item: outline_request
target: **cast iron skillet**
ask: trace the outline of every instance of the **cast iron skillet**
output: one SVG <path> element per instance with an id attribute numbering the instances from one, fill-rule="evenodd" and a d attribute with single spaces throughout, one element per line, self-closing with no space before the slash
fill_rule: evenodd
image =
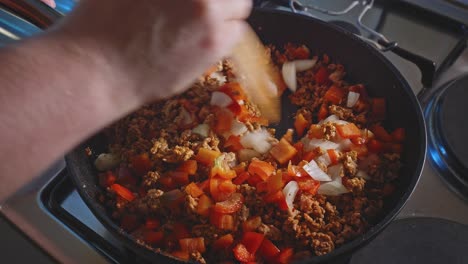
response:
<path id="1" fill-rule="evenodd" d="M 387 121 L 384 126 L 392 129 L 398 127 L 406 128 L 407 136 L 402 157 L 403 165 L 396 193 L 387 201 L 384 209 L 385 213 L 379 222 L 364 234 L 324 256 L 314 257 L 304 262 L 311 263 L 321 263 L 348 260 L 352 253 L 367 243 L 387 226 L 400 211 L 411 194 L 418 180 L 425 160 L 426 142 L 425 126 L 421 109 L 415 96 L 407 83 L 395 67 L 376 50 L 355 36 L 338 28 L 316 19 L 281 11 L 261 10 L 254 10 L 249 21 L 264 42 L 279 45 L 289 42 L 307 45 L 314 54 L 328 54 L 333 61 L 345 65 L 349 82 L 361 82 L 365 84 L 371 96 L 385 97 L 387 101 Z M 97 181 L 97 172 L 90 158 L 85 155 L 84 148 L 89 147 L 97 154 L 106 151 L 106 140 L 102 134 L 98 134 L 84 142 L 66 155 L 67 169 L 80 195 L 98 219 L 130 249 L 144 259 L 156 263 L 177 263 L 177 261 L 160 252 L 154 252 L 138 244 L 116 224 L 112 220 L 104 207 L 97 200 L 97 193 L 103 191 Z M 279 130 L 283 131 L 291 126 L 291 115 L 295 111 L 284 99 L 282 123 L 278 125 Z M 54 22 L 58 15 L 47 9 L 48 14 L 42 21 L 49 19 Z M 20 3 L 27 7 L 30 0 L 22 1 L 14 0 L 15 4 Z M 46 27 L 49 23 L 35 22 L 38 26 Z M 11 0 L 0 0 L 0 3 L 5 2 Z"/>

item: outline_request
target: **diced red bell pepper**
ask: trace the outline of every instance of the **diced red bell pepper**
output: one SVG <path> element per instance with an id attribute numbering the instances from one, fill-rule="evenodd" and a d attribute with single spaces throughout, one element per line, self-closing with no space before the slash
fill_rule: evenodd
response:
<path id="1" fill-rule="evenodd" d="M 319 110 L 318 115 L 317 117 L 319 121 L 324 120 L 326 117 L 327 119 L 328 113 L 328 109 L 327 104 L 323 103 L 325 104 L 322 104 Z"/>
<path id="2" fill-rule="evenodd" d="M 274 193 L 268 194 L 264 196 L 264 201 L 267 203 L 273 203 L 278 205 L 279 209 L 280 209 L 287 212 L 288 208 L 285 198 L 285 197 L 281 189 L 278 191 Z"/>
<path id="3" fill-rule="evenodd" d="M 264 239 L 259 249 L 259 255 L 264 259 L 269 262 L 274 262 L 280 253 L 280 249 L 273 244 L 269 239 L 265 238 Z"/>
<path id="4" fill-rule="evenodd" d="M 144 175 L 149 171 L 151 170 L 152 166 L 151 159 L 150 161 L 148 153 L 145 152 L 132 158 L 131 160 L 131 164 L 133 169 L 138 176 L 140 176 Z"/>
<path id="5" fill-rule="evenodd" d="M 200 189 L 205 193 L 209 193 L 210 191 L 210 183 L 208 178 L 207 180 L 205 180 L 197 184 Z"/>
<path id="6" fill-rule="evenodd" d="M 298 134 L 301 138 L 305 130 L 309 125 L 309 123 L 300 112 L 296 117 L 295 120 L 294 125 L 296 132 Z"/>
<path id="7" fill-rule="evenodd" d="M 135 199 L 135 195 L 128 189 L 119 184 L 112 184 L 111 187 L 112 191 L 113 189 L 117 195 L 126 200 L 130 202 L 134 200 Z"/>
<path id="8" fill-rule="evenodd" d="M 210 179 L 210 193 L 213 198 L 217 202 L 226 200 L 235 190 L 232 190 L 232 188 L 228 190 L 228 188 L 224 188 L 220 189 L 220 184 L 227 180 L 218 177 L 214 177 Z"/>
<path id="9" fill-rule="evenodd" d="M 293 248 L 283 248 L 278 256 L 278 262 L 281 264 L 287 264 L 291 263 L 294 253 L 294 252 Z"/>
<path id="10" fill-rule="evenodd" d="M 398 128 L 394 130 L 391 135 L 393 140 L 394 141 L 400 143 L 404 141 L 406 136 L 405 129 L 403 128 Z"/>
<path id="11" fill-rule="evenodd" d="M 256 255 L 255 254 L 261 245 L 264 239 L 264 235 L 259 233 L 248 231 L 244 233 L 241 242 L 252 255 Z"/>
<path id="12" fill-rule="evenodd" d="M 236 173 L 236 175 L 240 175 L 242 173 L 246 171 L 246 163 L 244 162 L 242 162 L 232 168 Z"/>
<path id="13" fill-rule="evenodd" d="M 323 130 L 321 126 L 322 125 L 314 124 L 310 126 L 307 136 L 311 139 L 319 139 L 323 138 L 324 132 L 323 134 Z M 325 117 L 326 119 L 326 116 Z"/>
<path id="14" fill-rule="evenodd" d="M 174 251 L 170 253 L 170 254 L 176 258 L 177 258 L 183 261 L 188 261 L 190 259 L 190 255 L 189 253 L 185 251 L 180 250 L 178 251 Z"/>
<path id="15" fill-rule="evenodd" d="M 270 151 L 270 153 L 280 164 L 284 164 L 286 163 L 294 157 L 297 153 L 297 151 L 286 139 L 282 138 L 279 142 L 279 143 L 272 147 Z M 274 166 L 269 165 L 272 167 Z"/>
<path id="16" fill-rule="evenodd" d="M 197 207 L 197 213 L 203 216 L 208 217 L 210 213 L 210 209 L 213 205 L 214 204 L 212 200 L 206 195 L 204 194 L 200 196 Z"/>
<path id="17" fill-rule="evenodd" d="M 105 187 L 109 187 L 116 182 L 117 178 L 117 177 L 112 171 L 108 171 L 104 173 L 100 173 L 98 177 L 99 177 L 99 182 L 100 186 Z"/>
<path id="18" fill-rule="evenodd" d="M 302 45 L 292 50 L 291 51 L 291 55 L 293 59 L 307 59 L 310 57 L 310 53 L 309 49 L 304 45 Z"/>
<path id="19" fill-rule="evenodd" d="M 297 183 L 298 183 L 299 189 L 303 191 L 311 194 L 314 195 L 317 193 L 318 189 L 320 186 L 320 182 L 313 179 L 309 177 L 302 177 L 296 179 Z"/>
<path id="20" fill-rule="evenodd" d="M 339 159 L 338 152 L 336 150 L 332 149 L 328 149 L 327 152 L 328 155 L 330 159 L 332 165 L 334 165 L 338 163 Z"/>
<path id="21" fill-rule="evenodd" d="M 372 98 L 371 109 L 370 116 L 372 120 L 376 121 L 385 120 L 386 114 L 386 102 L 385 98 Z"/>
<path id="22" fill-rule="evenodd" d="M 349 139 L 360 137 L 362 134 L 361 135 L 361 130 L 353 123 L 348 123 L 348 124 L 336 126 L 337 131 L 342 138 Z"/>
<path id="23" fill-rule="evenodd" d="M 250 178 L 250 174 L 249 173 L 245 171 L 240 174 L 234 179 L 233 178 L 233 183 L 237 185 L 240 185 Z"/>
<path id="24" fill-rule="evenodd" d="M 216 250 L 224 250 L 228 248 L 233 244 L 234 240 L 234 238 L 232 234 L 227 234 L 223 236 L 222 236 L 216 240 L 213 244 L 213 248 Z"/>
<path id="25" fill-rule="evenodd" d="M 314 151 L 311 151 L 304 153 L 302 160 L 308 161 L 309 162 L 314 159 L 315 159 L 317 155 L 316 155 Z"/>
<path id="26" fill-rule="evenodd" d="M 368 150 L 374 153 L 379 153 L 383 151 L 383 144 L 379 141 L 374 139 L 370 139 L 367 145 L 368 146 Z"/>
<path id="27" fill-rule="evenodd" d="M 189 175 L 193 175 L 196 174 L 197 170 L 197 161 L 195 160 L 187 160 L 182 163 L 177 170 L 180 171 L 185 172 Z"/>
<path id="28" fill-rule="evenodd" d="M 136 228 L 140 226 L 137 216 L 136 216 L 132 214 L 124 214 L 120 220 L 120 225 L 125 231 L 130 232 L 135 230 Z"/>
<path id="29" fill-rule="evenodd" d="M 315 75 L 315 82 L 320 85 L 325 84 L 327 81 L 328 83 L 329 72 L 327 68 L 325 67 L 320 67 L 316 74 Z"/>
<path id="30" fill-rule="evenodd" d="M 345 92 L 344 89 L 338 87 L 333 85 L 327 91 L 324 96 L 324 99 L 329 102 L 333 104 L 340 104 L 342 100 L 343 100 L 345 96 Z"/>
<path id="31" fill-rule="evenodd" d="M 253 159 L 248 168 L 248 172 L 251 174 L 255 174 L 261 177 L 263 179 L 261 180 L 266 180 L 271 176 L 275 169 L 270 163 L 256 159 Z"/>
<path id="32" fill-rule="evenodd" d="M 204 253 L 206 250 L 205 246 L 204 239 L 203 237 L 199 237 L 195 238 L 188 238 L 180 239 L 179 242 L 180 247 L 182 251 L 185 251 L 190 253 L 193 252 L 197 251 L 201 253 Z"/>
<path id="33" fill-rule="evenodd" d="M 385 142 L 389 142 L 392 141 L 392 137 L 385 129 L 385 128 L 380 125 L 373 125 L 370 129 L 374 134 L 376 138 L 380 140 Z"/>
<path id="34" fill-rule="evenodd" d="M 364 145 L 351 145 L 350 150 L 358 152 L 357 153 L 358 157 L 363 157 L 368 155 L 368 151 L 371 149 L 368 146 Z"/>
<path id="35" fill-rule="evenodd" d="M 219 108 L 215 108 L 214 113 L 214 125 L 213 130 L 218 133 L 223 133 L 229 131 L 230 131 L 232 123 L 234 117 L 231 111 L 227 109 L 217 107 Z"/>
<path id="36" fill-rule="evenodd" d="M 242 194 L 238 193 L 233 193 L 228 199 L 222 202 L 217 202 L 213 208 L 216 212 L 224 214 L 229 214 L 234 213 L 241 209 L 242 206 L 244 202 L 244 198 Z"/>
<path id="37" fill-rule="evenodd" d="M 195 160 L 207 166 L 212 166 L 214 162 L 215 159 L 221 155 L 221 153 L 217 151 L 208 149 L 206 148 L 200 148 L 196 156 L 195 155 Z"/>
<path id="38" fill-rule="evenodd" d="M 262 221 L 260 216 L 256 216 L 248 219 L 242 223 L 243 231 L 254 231 L 261 225 Z"/>
<path id="39" fill-rule="evenodd" d="M 254 261 L 255 259 L 254 255 L 253 255 L 247 250 L 246 246 L 240 243 L 236 245 L 233 250 L 234 256 L 238 261 L 243 262 L 247 262 Z"/>
<path id="40" fill-rule="evenodd" d="M 172 178 L 174 182 L 177 186 L 183 186 L 189 184 L 190 180 L 189 181 L 189 176 L 187 172 L 177 171 L 169 171 L 166 176 L 167 177 Z"/>
<path id="41" fill-rule="evenodd" d="M 255 187 L 256 187 L 257 194 L 258 193 L 264 193 L 268 192 L 268 183 L 264 181 L 261 181 L 257 183 Z"/>
<path id="42" fill-rule="evenodd" d="M 240 136 L 231 135 L 226 141 L 224 144 L 224 146 L 227 150 L 232 152 L 236 152 L 244 148 L 240 142 Z"/>
<path id="43" fill-rule="evenodd" d="M 237 189 L 237 185 L 236 185 L 230 180 L 224 180 L 219 184 L 218 188 L 221 192 L 230 193 L 230 194 L 234 193 Z"/>
<path id="44" fill-rule="evenodd" d="M 256 187 L 259 183 L 263 181 L 263 179 L 259 176 L 257 174 L 253 174 L 255 175 L 251 175 L 247 180 L 247 183 L 251 186 Z"/>
<path id="45" fill-rule="evenodd" d="M 197 198 L 204 194 L 203 190 L 199 188 L 199 186 L 193 182 L 192 182 L 185 187 L 185 192 L 195 198 Z"/>
<path id="46" fill-rule="evenodd" d="M 173 189 L 176 188 L 176 184 L 173 178 L 166 176 L 168 175 L 163 175 L 159 180 L 162 186 L 162 188 L 164 191 L 168 191 Z"/>
<path id="47" fill-rule="evenodd" d="M 147 218 L 145 222 L 145 228 L 151 230 L 152 230 L 156 229 L 160 227 L 160 221 L 158 219 L 154 218 Z"/>
<path id="48" fill-rule="evenodd" d="M 234 219 L 232 215 L 219 213 L 214 210 L 212 210 L 210 214 L 210 223 L 217 227 L 218 228 L 224 230 L 234 230 Z"/>
<path id="49" fill-rule="evenodd" d="M 282 174 L 284 174 L 280 171 L 276 172 L 278 173 L 272 175 L 267 181 L 267 190 L 269 193 L 273 193 L 279 190 L 282 190 L 283 186 L 284 186 Z"/>
<path id="50" fill-rule="evenodd" d="M 147 243 L 152 244 L 159 244 L 162 242 L 163 242 L 164 237 L 164 233 L 161 231 L 145 231 L 143 236 L 143 240 Z"/>

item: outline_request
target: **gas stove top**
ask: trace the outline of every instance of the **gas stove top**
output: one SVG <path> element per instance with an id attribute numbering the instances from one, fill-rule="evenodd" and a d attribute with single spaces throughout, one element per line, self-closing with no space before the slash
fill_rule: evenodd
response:
<path id="1" fill-rule="evenodd" d="M 466 107 L 461 99 L 468 98 L 460 87 L 468 87 L 468 77 L 461 77 L 468 69 L 468 51 L 462 51 L 466 45 L 467 32 L 460 21 L 448 19 L 443 15 L 430 13 L 398 1 L 378 1 L 364 15 L 361 22 L 368 27 L 383 34 L 390 42 L 398 42 L 399 46 L 436 64 L 433 86 L 426 86 L 421 83 L 421 72 L 414 64 L 390 52 L 383 53 L 402 73 L 420 99 L 425 110 L 430 142 L 426 163 L 417 187 L 407 204 L 392 224 L 368 246 L 355 254 L 349 263 L 468 263 L 468 256 L 463 256 L 464 248 L 468 248 L 468 209 L 465 166 L 468 143 L 461 135 L 466 134 L 467 124 L 462 115 Z M 1 207 L 1 213 L 54 258 L 63 263 L 138 263 L 138 257 L 124 247 L 121 242 L 108 232 L 93 215 L 81 199 L 69 179 L 64 161 L 59 160 Z M 0 46 L 41 32 L 37 28 L 0 8 Z M 304 14 L 311 15 L 330 22 L 375 41 L 377 37 L 358 25 L 356 21 L 362 11 L 357 6 L 341 16 L 333 16 L 310 8 Z M 298 2 L 304 5 L 314 5 L 327 10 L 341 10 L 356 2 L 363 7 L 364 1 L 349 1 L 339 0 L 317 1 L 303 0 Z M 461 131 L 441 138 L 441 126 L 458 126 Z M 292 11 L 287 7 L 278 5 L 276 1 L 262 1 L 261 7 Z M 67 13 L 73 5 L 73 1 L 57 0 L 60 12 Z M 460 82 L 451 81 L 458 78 Z M 458 99 L 452 104 L 453 98 Z"/>

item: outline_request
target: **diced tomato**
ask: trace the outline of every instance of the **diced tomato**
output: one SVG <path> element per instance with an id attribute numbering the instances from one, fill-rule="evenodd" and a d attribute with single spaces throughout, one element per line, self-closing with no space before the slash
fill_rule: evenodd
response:
<path id="1" fill-rule="evenodd" d="M 309 125 L 308 121 L 307 121 L 301 113 L 300 113 L 296 116 L 295 120 L 294 125 L 296 132 L 298 134 L 301 138 L 305 130 Z"/>
<path id="2" fill-rule="evenodd" d="M 259 176 L 256 174 L 252 175 L 249 175 L 251 176 L 247 179 L 247 183 L 251 186 L 256 187 L 259 183 L 263 181 L 263 179 Z"/>
<path id="3" fill-rule="evenodd" d="M 236 152 L 244 148 L 240 142 L 240 136 L 231 135 L 224 144 L 224 146 L 227 150 L 232 152 Z"/>
<path id="4" fill-rule="evenodd" d="M 188 238 L 180 239 L 179 242 L 180 247 L 182 251 L 185 251 L 190 253 L 196 251 L 201 252 L 199 253 L 204 253 L 206 250 L 205 246 L 204 239 L 203 237 L 199 237 L 195 238 Z"/>
<path id="5" fill-rule="evenodd" d="M 325 104 L 322 104 L 319 110 L 318 115 L 317 117 L 319 121 L 324 120 L 326 117 L 327 119 L 328 113 L 328 109 L 327 104 L 323 103 Z"/>
<path id="6" fill-rule="evenodd" d="M 277 257 L 280 253 L 280 249 L 273 244 L 269 239 L 265 238 L 264 239 L 259 249 L 259 253 L 262 258 L 269 262 L 273 262 Z"/>
<path id="7" fill-rule="evenodd" d="M 383 196 L 385 197 L 389 196 L 393 194 L 396 188 L 395 185 L 394 185 L 390 183 L 386 183 L 383 188 L 382 191 Z"/>
<path id="8" fill-rule="evenodd" d="M 327 68 L 325 67 L 320 67 L 320 68 L 315 75 L 315 82 L 320 85 L 324 84 L 328 81 L 329 73 Z"/>
<path id="9" fill-rule="evenodd" d="M 130 232 L 135 230 L 140 224 L 138 220 L 137 216 L 136 216 L 132 214 L 125 214 L 120 220 L 120 225 L 125 231 Z"/>
<path id="10" fill-rule="evenodd" d="M 240 84 L 235 82 L 229 82 L 231 83 L 227 83 L 220 87 L 219 87 L 218 91 L 223 92 L 230 96 L 233 100 L 233 101 L 246 100 L 247 98 L 247 96 Z"/>
<path id="11" fill-rule="evenodd" d="M 105 187 L 109 187 L 116 182 L 117 178 L 117 176 L 111 171 L 107 171 L 107 172 L 99 174 L 99 182 L 100 186 Z"/>
<path id="12" fill-rule="evenodd" d="M 234 219 L 232 215 L 228 214 L 224 214 L 217 212 L 213 209 L 210 214 L 210 223 L 219 228 L 223 230 L 234 230 Z"/>
<path id="13" fill-rule="evenodd" d="M 145 228 L 152 230 L 156 229 L 160 227 L 160 221 L 158 219 L 154 218 L 147 218 L 145 224 Z"/>
<path id="14" fill-rule="evenodd" d="M 376 138 L 380 140 L 385 142 L 389 142 L 392 141 L 392 137 L 385 129 L 385 128 L 380 125 L 373 125 L 370 129 L 374 134 Z"/>
<path id="15" fill-rule="evenodd" d="M 146 243 L 153 244 L 159 244 L 162 242 L 163 242 L 164 237 L 164 233 L 161 231 L 145 231 L 143 237 L 143 238 Z"/>
<path id="16" fill-rule="evenodd" d="M 294 157 L 297 153 L 297 151 L 286 139 L 282 138 L 279 142 L 279 143 L 272 147 L 270 151 L 270 153 L 280 164 L 284 164 L 286 163 Z M 261 175 L 260 176 L 263 178 Z"/>
<path id="17" fill-rule="evenodd" d="M 128 189 L 119 184 L 113 184 L 112 183 L 111 188 L 117 195 L 126 200 L 131 202 L 132 201 L 135 199 L 135 195 Z"/>
<path id="18" fill-rule="evenodd" d="M 308 48 L 304 45 L 302 45 L 292 50 L 291 54 L 293 59 L 308 59 L 310 56 L 310 52 Z"/>
<path id="19" fill-rule="evenodd" d="M 167 177 L 172 178 L 174 182 L 175 182 L 177 186 L 181 186 L 186 185 L 190 182 L 188 173 L 187 172 L 177 171 L 169 171 L 166 176 Z"/>
<path id="20" fill-rule="evenodd" d="M 197 198 L 204 194 L 203 190 L 196 184 L 193 182 L 192 182 L 185 187 L 185 192 L 195 198 Z"/>
<path id="21" fill-rule="evenodd" d="M 336 126 L 337 131 L 342 138 L 348 139 L 356 138 L 361 136 L 361 130 L 353 123 L 348 123 L 348 124 Z"/>
<path id="22" fill-rule="evenodd" d="M 260 216 L 256 216 L 248 219 L 242 223 L 243 231 L 254 231 L 261 225 L 262 221 Z"/>
<path id="23" fill-rule="evenodd" d="M 188 252 L 180 250 L 181 251 L 174 251 L 170 253 L 173 256 L 179 259 L 184 261 L 188 261 L 190 258 L 190 254 Z"/>
<path id="24" fill-rule="evenodd" d="M 234 240 L 234 238 L 232 234 L 227 234 L 223 236 L 222 236 L 216 240 L 213 244 L 213 248 L 216 250 L 224 250 L 228 248 L 233 244 Z"/>
<path id="25" fill-rule="evenodd" d="M 252 255 L 256 255 L 255 254 L 261 245 L 264 239 L 264 235 L 259 233 L 248 231 L 244 233 L 241 242 Z"/>
<path id="26" fill-rule="evenodd" d="M 404 128 L 398 128 L 394 130 L 391 135 L 393 140 L 393 141 L 401 143 L 402 142 L 405 140 L 406 133 Z"/>
<path id="27" fill-rule="evenodd" d="M 214 113 L 214 125 L 213 130 L 218 133 L 223 133 L 229 131 L 230 131 L 232 123 L 234 117 L 231 111 L 227 109 L 217 107 L 219 108 L 215 108 Z"/>
<path id="28" fill-rule="evenodd" d="M 327 91 L 324 96 L 324 99 L 329 102 L 333 104 L 340 104 L 342 100 L 343 100 L 345 96 L 345 92 L 344 89 L 338 87 L 333 85 Z"/>
<path id="29" fill-rule="evenodd" d="M 372 98 L 371 109 L 371 111 L 370 116 L 372 120 L 377 121 L 384 120 L 386 116 L 386 102 L 385 98 Z"/>
<path id="30" fill-rule="evenodd" d="M 278 205 L 279 209 L 283 210 L 284 211 L 288 210 L 288 207 L 286 203 L 285 197 L 282 191 L 283 190 L 280 190 L 274 193 L 268 194 L 265 196 L 264 197 L 265 202 L 268 203 L 274 203 Z"/>
<path id="31" fill-rule="evenodd" d="M 356 151 L 358 156 L 358 157 L 362 157 L 367 155 L 369 150 L 371 150 L 365 145 L 351 145 L 350 150 Z"/>
<path id="32" fill-rule="evenodd" d="M 212 166 L 214 162 L 215 159 L 221 155 L 221 153 L 217 151 L 208 149 L 206 148 L 200 148 L 196 156 L 195 155 L 195 160 L 203 164 L 208 166 Z"/>
<path id="33" fill-rule="evenodd" d="M 197 170 L 197 161 L 195 160 L 187 160 L 182 163 L 177 170 L 180 171 L 188 173 L 189 175 L 193 175 L 196 174 Z"/>
<path id="34" fill-rule="evenodd" d="M 238 175 L 234 180 L 233 178 L 233 183 L 237 185 L 240 185 L 250 178 L 250 174 L 247 172 L 242 172 L 242 173 Z"/>
<path id="35" fill-rule="evenodd" d="M 298 183 L 299 189 L 303 191 L 311 194 L 314 195 L 317 193 L 318 189 L 320 186 L 320 182 L 313 179 L 309 177 L 302 177 L 296 179 L 297 183 Z"/>
<path id="36" fill-rule="evenodd" d="M 255 174 L 259 176 L 264 180 L 268 179 L 274 171 L 275 169 L 270 163 L 256 159 L 253 159 L 248 168 L 248 172 L 251 174 Z"/>
<path id="37" fill-rule="evenodd" d="M 267 181 L 267 191 L 270 193 L 272 193 L 282 189 L 284 185 L 283 181 L 281 180 L 283 179 L 282 174 L 284 174 L 280 171 L 276 172 L 278 173 L 272 175 Z"/>
<path id="38" fill-rule="evenodd" d="M 144 175 L 149 171 L 151 170 L 152 166 L 152 164 L 149 158 L 148 152 L 147 154 L 146 152 L 132 158 L 131 160 L 131 164 L 133 169 L 138 176 L 140 176 Z"/>
<path id="39" fill-rule="evenodd" d="M 328 155 L 330 159 L 332 165 L 334 165 L 338 163 L 339 159 L 338 152 L 336 150 L 332 149 L 328 149 L 327 152 Z"/>
<path id="40" fill-rule="evenodd" d="M 208 196 L 204 194 L 200 196 L 197 207 L 197 213 L 203 216 L 208 217 L 210 212 L 210 209 L 213 205 L 214 204 L 210 197 L 208 197 Z"/>
<path id="41" fill-rule="evenodd" d="M 238 261 L 243 262 L 247 262 L 254 261 L 255 259 L 254 255 L 251 254 L 247 249 L 245 245 L 239 243 L 239 244 L 236 245 L 233 250 L 234 256 Z"/>
<path id="42" fill-rule="evenodd" d="M 374 139 L 370 139 L 368 143 L 368 150 L 374 153 L 379 153 L 383 151 L 383 144 L 379 141 Z"/>
<path id="43" fill-rule="evenodd" d="M 294 253 L 294 252 L 293 248 L 285 248 L 284 250 L 283 248 L 278 256 L 278 262 L 281 264 L 287 264 L 291 263 Z"/>
<path id="44" fill-rule="evenodd" d="M 238 193 L 233 193 L 228 199 L 222 202 L 217 202 L 213 208 L 216 212 L 224 214 L 229 214 L 234 213 L 241 209 L 242 206 L 244 202 L 244 198 L 242 194 Z"/>

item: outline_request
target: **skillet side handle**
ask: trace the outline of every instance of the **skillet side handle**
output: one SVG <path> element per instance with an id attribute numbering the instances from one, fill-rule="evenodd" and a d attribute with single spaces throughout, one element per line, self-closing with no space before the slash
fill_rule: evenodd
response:
<path id="1" fill-rule="evenodd" d="M 0 6 L 5 8 L 15 14 L 42 29 L 46 29 L 53 24 L 63 16 L 60 13 L 47 5 L 38 0 L 0 0 Z"/>
<path id="2" fill-rule="evenodd" d="M 418 67 L 421 72 L 422 76 L 421 83 L 426 87 L 430 87 L 433 85 L 436 69 L 436 63 L 430 60 L 419 55 L 402 48 L 396 45 L 395 47 L 388 49 L 397 55 L 413 63 Z M 381 45 L 386 46 L 389 44 L 379 40 L 378 43 Z"/>

